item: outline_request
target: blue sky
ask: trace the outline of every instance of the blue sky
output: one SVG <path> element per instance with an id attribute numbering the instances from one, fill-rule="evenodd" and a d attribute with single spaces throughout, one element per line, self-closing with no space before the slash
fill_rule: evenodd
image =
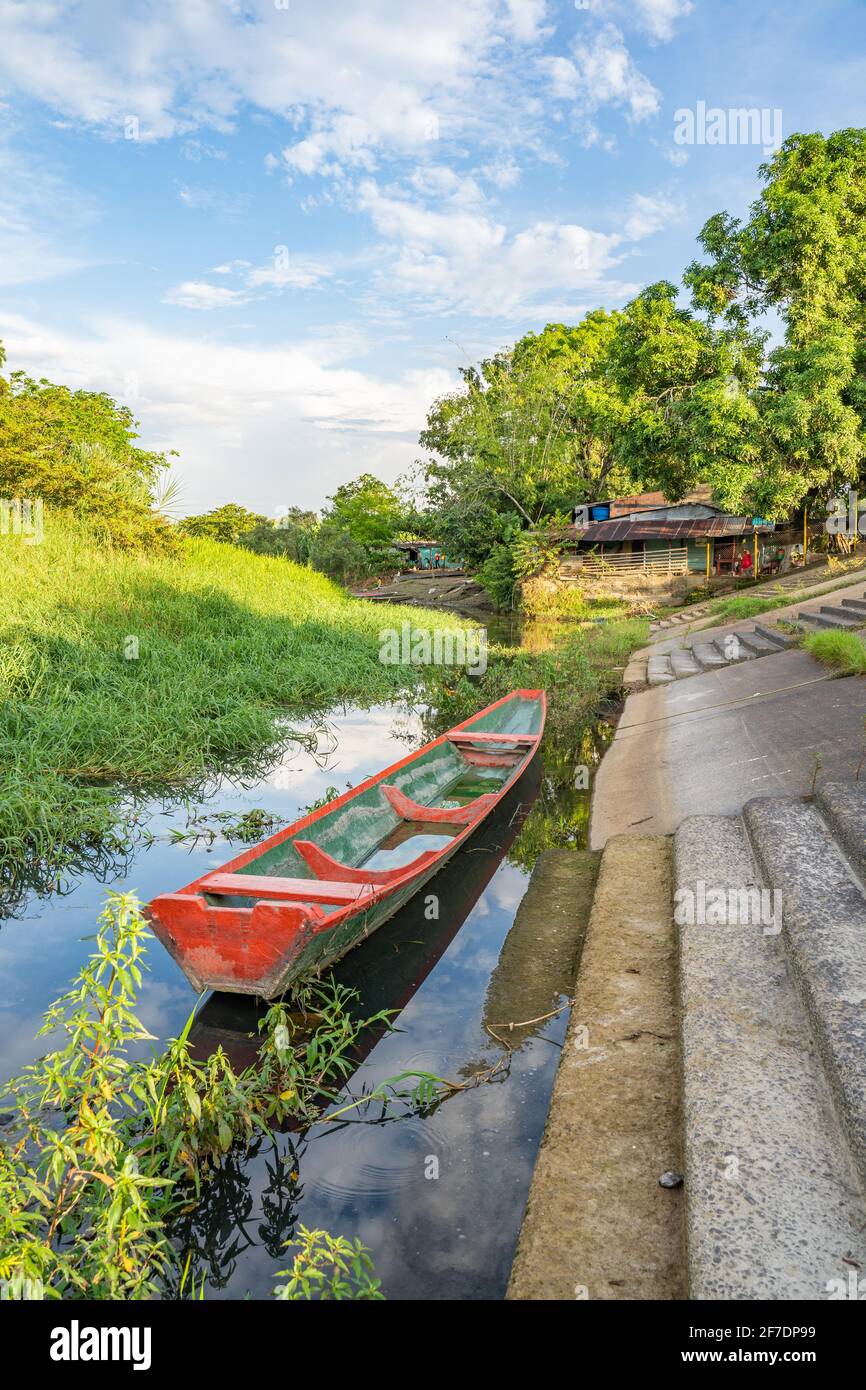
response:
<path id="1" fill-rule="evenodd" d="M 0 332 L 11 367 L 115 395 L 133 405 L 147 446 L 175 449 L 188 513 L 234 499 L 269 514 L 291 504 L 319 507 L 338 484 L 368 470 L 391 481 L 418 457 L 417 435 L 431 400 L 458 384 L 457 368 L 552 320 L 574 321 L 597 304 L 614 308 L 655 278 L 680 279 L 705 218 L 720 208 L 742 214 L 757 191 L 763 138 L 725 118 L 726 143 L 678 143 L 682 111 L 746 109 L 780 113 L 782 134 L 866 124 L 866 7 L 862 1 L 600 0 L 186 0 L 181 4 L 0 0 Z"/>

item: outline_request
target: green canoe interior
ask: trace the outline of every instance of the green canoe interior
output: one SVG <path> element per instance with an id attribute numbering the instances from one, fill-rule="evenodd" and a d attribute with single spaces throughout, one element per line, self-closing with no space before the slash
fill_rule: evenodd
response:
<path id="1" fill-rule="evenodd" d="M 351 868 L 397 869 L 412 861 L 425 851 L 442 849 L 453 839 L 458 830 L 441 824 L 403 821 L 384 796 L 379 782 L 324 815 L 300 834 Z M 458 808 L 487 793 L 496 792 L 515 770 L 513 766 L 481 766 L 471 763 L 456 746 L 446 741 L 429 748 L 384 779 L 419 804 L 435 808 Z M 540 700 L 514 696 L 498 707 L 487 711 L 468 723 L 465 730 L 501 734 L 535 734 L 541 729 L 542 709 Z M 288 878 L 312 878 L 316 877 L 289 837 L 234 872 Z M 218 906 L 250 907 L 257 900 L 244 896 L 206 896 L 207 900 Z M 497 746 L 497 752 L 517 751 L 525 755 L 525 749 L 505 744 Z"/>

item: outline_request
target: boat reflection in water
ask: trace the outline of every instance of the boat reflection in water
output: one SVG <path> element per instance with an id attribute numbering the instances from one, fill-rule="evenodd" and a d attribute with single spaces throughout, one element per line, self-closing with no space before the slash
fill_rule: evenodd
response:
<path id="1" fill-rule="evenodd" d="M 398 1029 L 400 1015 L 442 959 L 514 842 L 537 796 L 541 778 L 541 761 L 537 755 L 512 791 L 463 848 L 402 910 L 332 968 L 333 979 L 356 993 L 349 1010 L 359 1020 L 389 1009 Z M 304 1220 L 302 1170 L 305 1182 L 315 1184 L 316 1147 L 308 1141 L 324 1128 L 320 1125 L 308 1134 L 295 1130 L 258 1143 L 247 1156 L 228 1155 L 218 1174 L 203 1188 L 201 1204 L 176 1224 L 173 1235 L 192 1256 L 191 1271 L 206 1274 L 211 1291 L 228 1287 L 236 1271 L 254 1283 L 246 1267 L 259 1246 L 274 1260 L 286 1260 L 285 1247 L 299 1218 Z M 221 1046 L 236 1072 L 255 1063 L 260 1038 L 258 1025 L 268 1005 L 249 996 L 213 994 L 200 1011 L 189 1034 L 193 1056 L 204 1058 Z M 390 1029 L 378 1023 L 361 1036 L 353 1062 L 359 1068 Z M 381 1144 L 390 1145 L 393 1125 L 402 1123 L 399 1117 L 381 1126 Z M 438 899 L 438 920 L 429 920 L 425 914 L 431 893 Z M 450 1025 L 457 1036 L 467 1021 L 458 1011 Z"/>

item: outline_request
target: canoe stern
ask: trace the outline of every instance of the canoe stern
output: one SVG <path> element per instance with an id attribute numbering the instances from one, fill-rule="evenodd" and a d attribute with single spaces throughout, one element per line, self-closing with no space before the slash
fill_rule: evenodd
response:
<path id="1" fill-rule="evenodd" d="M 207 989 L 254 994 L 268 999 L 280 992 L 283 980 L 294 976 L 299 959 L 306 953 L 321 926 L 310 907 L 260 901 L 251 909 L 210 906 L 201 895 L 177 892 L 157 897 L 146 911 L 154 932 L 199 992 Z"/>

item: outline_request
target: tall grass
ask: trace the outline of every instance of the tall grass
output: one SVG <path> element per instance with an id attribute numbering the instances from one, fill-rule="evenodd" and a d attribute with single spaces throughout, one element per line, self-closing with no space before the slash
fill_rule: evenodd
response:
<path id="1" fill-rule="evenodd" d="M 343 699 L 369 704 L 390 696 L 413 679 L 411 669 L 379 662 L 378 630 L 410 619 L 419 627 L 454 626 L 454 620 L 432 612 L 355 602 L 323 576 L 286 561 L 203 540 L 189 540 L 179 556 L 143 556 L 108 548 L 85 526 L 56 513 L 48 517 L 44 543 L 25 547 L 17 537 L 0 537 L 0 894 L 13 890 L 25 867 L 46 884 L 75 856 L 100 853 L 115 831 L 122 837 L 122 794 L 187 787 L 220 771 L 252 774 L 292 736 L 291 717 L 318 711 Z"/>
<path id="2" fill-rule="evenodd" d="M 827 629 L 810 635 L 805 639 L 804 646 L 819 661 L 837 671 L 839 675 L 866 675 L 866 646 L 858 633 L 842 630 Z"/>

